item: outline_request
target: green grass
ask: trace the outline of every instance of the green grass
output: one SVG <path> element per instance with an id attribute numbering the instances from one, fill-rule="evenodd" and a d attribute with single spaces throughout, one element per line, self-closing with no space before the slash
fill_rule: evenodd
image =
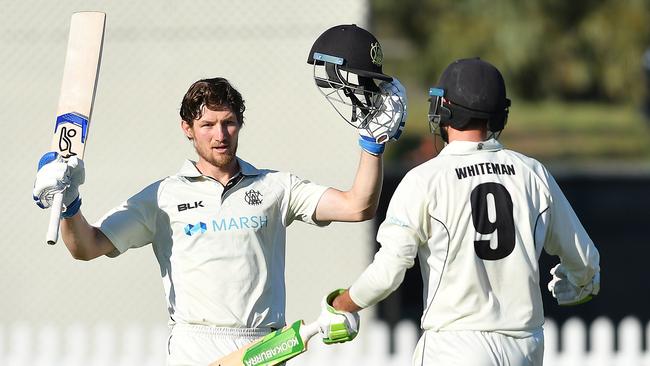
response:
<path id="1" fill-rule="evenodd" d="M 630 162 L 650 162 L 650 122 L 644 118 L 638 106 L 598 104 L 594 103 L 549 101 L 537 102 L 523 102 L 514 98 L 506 128 L 499 139 L 508 147 L 546 162 L 580 163 L 589 161 Z M 428 101 L 422 96 L 427 93 L 409 93 L 409 113 L 404 138 L 393 149 L 389 149 L 389 159 L 412 159 L 416 149 L 432 154 L 426 146 L 432 140 L 427 121 Z"/>

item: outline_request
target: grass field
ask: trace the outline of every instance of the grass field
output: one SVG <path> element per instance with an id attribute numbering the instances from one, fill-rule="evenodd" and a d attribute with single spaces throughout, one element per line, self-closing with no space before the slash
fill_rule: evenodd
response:
<path id="1" fill-rule="evenodd" d="M 521 101 L 514 99 L 507 125 L 499 140 L 508 147 L 534 157 L 541 161 L 566 164 L 594 162 L 626 162 L 646 163 L 650 162 L 650 120 L 645 119 L 638 106 L 597 104 L 597 103 L 547 101 L 537 103 Z M 409 93 L 409 114 L 403 143 L 391 150 L 389 159 L 399 159 L 419 148 L 426 154 L 429 149 L 422 148 L 431 142 L 422 144 L 422 138 L 431 140 L 426 114 L 428 109 L 428 101 L 423 98 L 418 98 Z"/>

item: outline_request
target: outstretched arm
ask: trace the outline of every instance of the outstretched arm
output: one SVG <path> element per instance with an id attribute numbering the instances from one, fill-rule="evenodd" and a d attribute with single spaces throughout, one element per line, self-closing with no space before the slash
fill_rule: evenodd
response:
<path id="1" fill-rule="evenodd" d="M 364 151 L 362 151 L 356 175 L 352 187 L 347 191 L 342 191 L 332 188 L 328 189 L 321 198 L 317 206 L 315 213 L 315 219 L 318 221 L 339 221 L 354 222 L 367 220 L 373 217 L 377 208 L 382 186 L 383 172 L 383 163 L 381 155 L 376 156 Z"/>
<path id="2" fill-rule="evenodd" d="M 342 293 L 332 301 L 333 307 L 339 310 L 353 312 L 373 305 L 387 297 L 402 283 L 406 271 L 414 265 L 416 256 L 419 248 L 428 238 L 424 223 L 428 218 L 428 210 L 429 204 L 427 191 L 423 190 L 418 177 L 413 174 L 407 174 L 398 186 L 394 193 L 388 208 L 386 219 L 381 225 L 378 231 L 377 240 L 381 245 L 372 262 L 357 279 L 348 290 Z"/>

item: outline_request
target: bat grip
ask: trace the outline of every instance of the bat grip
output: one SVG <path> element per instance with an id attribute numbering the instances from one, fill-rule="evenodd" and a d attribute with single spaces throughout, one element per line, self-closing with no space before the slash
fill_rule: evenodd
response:
<path id="1" fill-rule="evenodd" d="M 53 245 L 57 242 L 59 234 L 59 227 L 62 207 L 63 193 L 60 192 L 55 194 L 53 198 L 53 202 L 51 207 L 49 224 L 47 232 L 46 240 L 48 245 Z"/>
<path id="2" fill-rule="evenodd" d="M 305 344 L 307 343 L 309 339 L 315 335 L 320 332 L 320 328 L 319 323 L 317 321 L 310 323 L 306 324 L 300 328 L 299 332 L 302 339 Z"/>

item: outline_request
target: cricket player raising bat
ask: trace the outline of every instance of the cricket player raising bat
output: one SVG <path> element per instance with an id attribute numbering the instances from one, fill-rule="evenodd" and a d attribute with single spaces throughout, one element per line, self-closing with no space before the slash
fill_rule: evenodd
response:
<path id="1" fill-rule="evenodd" d="M 510 104 L 501 73 L 492 65 L 477 58 L 454 61 L 443 72 L 436 87 L 431 88 L 429 117 L 433 131 L 439 131 L 446 145 L 436 157 L 411 170 L 402 180 L 391 199 L 385 220 L 379 228 L 377 239 L 381 246 L 372 263 L 353 284 L 350 289 L 333 300 L 335 309 L 354 312 L 377 303 L 398 287 L 417 256 L 422 269 L 425 305 L 421 325 L 424 331 L 416 348 L 412 365 L 459 365 L 463 366 L 542 365 L 544 342 L 542 326 L 544 319 L 539 282 L 538 260 L 542 250 L 559 257 L 561 262 L 552 270 L 553 278 L 548 287 L 560 305 L 575 305 L 587 301 L 599 292 L 600 280 L 599 253 L 552 176 L 538 161 L 503 147 L 495 138 L 504 128 Z"/>
<path id="2" fill-rule="evenodd" d="M 244 123 L 244 101 L 238 91 L 224 78 L 203 79 L 191 84 L 182 101 L 180 111 L 182 132 L 195 147 L 197 161 L 185 161 L 177 173 L 153 183 L 120 204 L 91 225 L 82 214 L 78 187 L 84 180 L 84 165 L 81 159 L 53 159 L 39 168 L 34 186 L 34 198 L 40 207 L 50 207 L 52 192 L 63 192 L 63 204 L 66 208 L 61 224 L 62 239 L 74 258 L 87 261 L 101 256 L 115 257 L 131 249 L 151 244 L 160 267 L 168 306 L 171 331 L 168 353 L 168 365 L 206 365 L 285 325 L 285 285 L 284 276 L 286 227 L 296 220 L 321 226 L 333 221 L 356 222 L 372 218 L 376 210 L 383 177 L 382 154 L 386 141 L 398 139 L 406 119 L 406 95 L 398 81 L 382 73 L 382 49 L 375 37 L 363 29 L 350 24 L 329 29 L 319 37 L 309 55 L 309 61 L 316 68 L 327 67 L 325 74 L 316 78 L 318 86 L 340 96 L 338 102 L 348 106 L 349 120 L 360 132 L 360 160 L 352 187 L 347 192 L 322 186 L 288 173 L 258 168 L 237 156 L 238 134 Z M 353 339 L 358 329 L 356 314 L 335 311 L 331 306 L 324 306 L 318 324 L 326 343 L 342 342 Z"/>

